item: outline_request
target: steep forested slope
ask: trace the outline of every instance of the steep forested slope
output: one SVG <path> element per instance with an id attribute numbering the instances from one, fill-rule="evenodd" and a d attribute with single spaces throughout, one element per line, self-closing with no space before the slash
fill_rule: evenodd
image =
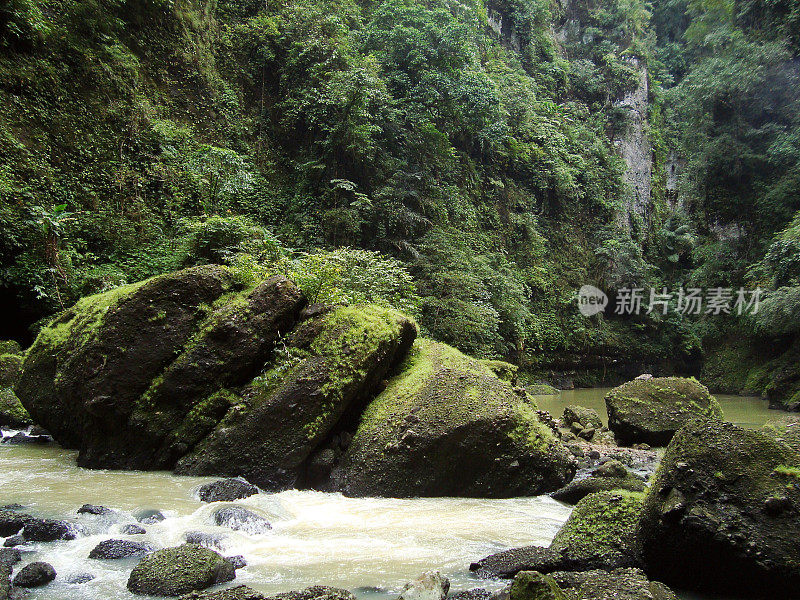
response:
<path id="1" fill-rule="evenodd" d="M 554 3 L 543 0 L 242 1 L 10 0 L 0 10 L 0 190 L 2 306 L 13 316 L 0 334 L 27 337 L 26 326 L 61 309 L 79 296 L 193 263 L 226 260 L 245 274 L 279 269 L 307 279 L 317 300 L 358 288 L 368 297 L 408 303 L 430 335 L 482 356 L 512 358 L 541 375 L 577 371 L 585 383 L 643 364 L 688 371 L 699 367 L 700 339 L 717 340 L 738 323 L 685 318 L 677 314 L 583 318 L 575 310 L 574 293 L 584 282 L 610 291 L 630 285 L 743 284 L 774 234 L 788 225 L 797 206 L 796 72 L 797 6 L 751 3 L 746 7 L 658 0 L 652 7 L 639 0 L 601 0 Z M 337 249 L 346 247 L 380 251 L 384 256 Z M 792 261 L 774 249 L 775 260 Z"/>

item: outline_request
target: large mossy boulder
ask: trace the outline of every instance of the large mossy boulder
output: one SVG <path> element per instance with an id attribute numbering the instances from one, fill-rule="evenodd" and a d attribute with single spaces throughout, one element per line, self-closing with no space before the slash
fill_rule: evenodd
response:
<path id="1" fill-rule="evenodd" d="M 128 589 L 135 594 L 155 596 L 179 596 L 194 591 L 204 590 L 210 586 L 231 581 L 236 577 L 233 564 L 214 551 L 198 545 L 185 544 L 178 547 L 163 549 L 146 556 L 131 572 L 127 585 Z"/>
<path id="2" fill-rule="evenodd" d="M 12 387 L 17 383 L 22 371 L 23 356 L 18 354 L 0 354 L 0 388 L 7 387 Z"/>
<path id="3" fill-rule="evenodd" d="M 609 427 L 614 433 L 619 443 L 625 445 L 644 443 L 654 446 L 666 446 L 680 427 L 690 420 L 700 417 L 715 419 L 721 419 L 723 415 L 720 405 L 704 385 L 691 378 L 667 377 L 634 380 L 612 389 L 605 398 L 609 421 Z"/>
<path id="4" fill-rule="evenodd" d="M 239 289 L 226 267 L 208 265 L 171 273 L 80 300 L 43 329 L 28 352 L 15 391 L 35 421 L 46 428 L 62 445 L 80 450 L 78 461 L 82 466 L 120 468 L 170 468 L 196 439 L 198 422 L 212 428 L 230 407 L 218 398 L 221 389 L 246 383 L 263 367 L 280 333 L 290 330 L 305 302 L 300 292 L 290 281 L 276 276 L 250 289 Z"/>
<path id="5" fill-rule="evenodd" d="M 302 483 L 307 460 L 334 430 L 356 419 L 392 367 L 405 355 L 416 337 L 417 329 L 413 321 L 397 311 L 374 305 L 343 307 L 304 322 L 285 340 L 284 353 L 263 376 L 258 378 L 242 393 L 244 405 L 230 413 L 209 436 L 196 446 L 195 450 L 179 462 L 176 471 L 182 474 L 209 475 L 239 475 L 267 490 L 278 490 Z"/>
<path id="6" fill-rule="evenodd" d="M 397 497 L 428 496 L 508 497 L 539 494 L 559 488 L 574 475 L 575 464 L 568 451 L 538 419 L 535 406 L 521 391 L 517 391 L 482 362 L 470 358 L 446 345 L 423 339 L 419 340 L 385 390 L 370 403 L 342 460 L 333 473 L 333 489 L 354 496 L 376 495 Z"/>
<path id="7" fill-rule="evenodd" d="M 579 502 L 563 527 L 559 530 L 550 546 L 550 550 L 559 553 L 569 565 L 569 569 L 579 570 L 633 567 L 640 565 L 635 537 L 638 523 L 641 514 L 643 494 L 623 491 L 593 493 Z"/>
<path id="8" fill-rule="evenodd" d="M 796 596 L 800 581 L 800 456 L 788 446 L 758 431 L 744 429 L 723 421 L 697 419 L 683 427 L 669 445 L 645 500 L 638 535 L 643 560 L 649 575 L 677 588 L 787 598 Z"/>

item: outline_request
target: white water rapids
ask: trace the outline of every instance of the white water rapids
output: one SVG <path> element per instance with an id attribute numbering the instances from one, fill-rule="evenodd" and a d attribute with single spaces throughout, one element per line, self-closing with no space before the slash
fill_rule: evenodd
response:
<path id="1" fill-rule="evenodd" d="M 222 536 L 223 555 L 243 555 L 249 566 L 237 571 L 235 584 L 246 584 L 265 593 L 285 592 L 318 584 L 347 588 L 362 596 L 396 597 L 404 584 L 429 569 L 440 570 L 450 578 L 453 591 L 478 587 L 497 590 L 508 582 L 475 581 L 467 571 L 470 563 L 500 549 L 531 544 L 547 545 L 568 516 L 571 509 L 545 497 L 498 500 L 452 499 L 354 499 L 335 494 L 301 491 L 258 495 L 236 502 L 268 517 L 274 529 L 261 535 L 249 535 L 213 525 L 211 512 L 225 503 L 203 504 L 195 496 L 196 487 L 214 478 L 177 477 L 167 473 L 88 470 L 75 467 L 75 454 L 55 446 L 17 446 L 0 444 L 0 505 L 19 503 L 32 515 L 63 519 L 83 525 L 89 534 L 72 541 L 33 545 L 14 573 L 27 563 L 41 559 L 53 565 L 59 575 L 54 583 L 32 592 L 30 600 L 110 600 L 138 598 L 124 588 L 135 560 L 89 560 L 89 552 L 103 539 L 128 539 L 147 543 L 158 549 L 181 544 L 186 532 L 202 531 Z M 135 522 L 132 515 L 139 509 L 160 509 L 168 518 L 158 524 L 146 525 L 147 535 L 120 535 L 120 526 Z M 103 517 L 75 514 L 85 502 L 119 510 L 121 519 L 111 524 Z M 91 573 L 97 578 L 85 584 L 68 584 L 65 579 L 77 573 Z"/>

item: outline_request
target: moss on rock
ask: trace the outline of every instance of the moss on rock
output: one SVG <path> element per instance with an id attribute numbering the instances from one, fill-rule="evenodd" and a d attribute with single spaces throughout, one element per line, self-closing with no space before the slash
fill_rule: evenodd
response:
<path id="1" fill-rule="evenodd" d="M 647 572 L 668 584 L 688 589 L 757 594 L 772 594 L 776 597 L 792 597 L 800 584 L 800 511 L 800 455 L 788 446 L 759 431 L 745 429 L 722 421 L 698 419 L 689 423 L 678 432 L 668 447 L 645 500 L 638 535 Z"/>
<path id="2" fill-rule="evenodd" d="M 13 387 L 18 380 L 21 374 L 23 360 L 22 356 L 15 354 L 2 354 L 0 357 L 0 387 Z"/>
<path id="3" fill-rule="evenodd" d="M 21 427 L 25 427 L 34 424 L 30 416 L 14 393 L 10 388 L 0 388 L 0 426 L 16 428 Z"/>
<path id="4" fill-rule="evenodd" d="M 578 503 L 567 521 L 554 538 L 550 549 L 560 553 L 563 557 L 582 570 L 595 568 L 607 569 L 636 566 L 640 564 L 637 553 L 635 536 L 642 509 L 643 494 L 625 491 L 598 492 L 585 497 Z"/>
<path id="5" fill-rule="evenodd" d="M 691 419 L 698 417 L 721 419 L 723 415 L 721 407 L 705 386 L 691 378 L 668 377 L 630 381 L 613 389 L 607 394 L 605 399 L 609 420 L 609 427 L 621 444 L 647 443 L 652 446 L 665 446 L 680 427 Z"/>
<path id="6" fill-rule="evenodd" d="M 214 431 L 188 456 L 178 462 L 177 472 L 186 474 L 242 475 L 263 489 L 278 490 L 297 483 L 311 454 L 328 436 L 348 412 L 359 412 L 388 372 L 407 351 L 415 338 L 417 329 L 413 320 L 394 310 L 374 305 L 363 305 L 340 308 L 301 324 L 282 343 L 286 351 L 274 363 L 264 376 L 257 379 L 242 392 L 242 403 L 233 408 Z M 238 448 L 236 453 L 229 452 L 231 447 Z"/>
<path id="7" fill-rule="evenodd" d="M 21 345 L 17 341 L 13 340 L 0 340 L 0 354 L 15 354 L 19 355 L 23 353 Z"/>
<path id="8" fill-rule="evenodd" d="M 511 586 L 509 600 L 571 600 L 569 596 L 564 593 L 552 577 L 535 571 L 521 571 L 515 577 Z"/>
<path id="9" fill-rule="evenodd" d="M 565 448 L 538 419 L 535 406 L 527 397 L 519 395 L 509 383 L 500 379 L 484 362 L 469 358 L 450 346 L 423 339 L 418 341 L 386 388 L 366 409 L 350 446 L 333 477 L 333 488 L 350 495 L 415 496 L 437 495 L 495 497 L 535 494 L 556 488 L 574 475 L 574 463 Z"/>
<path id="10" fill-rule="evenodd" d="M 178 547 L 163 549 L 146 556 L 131 572 L 127 585 L 130 591 L 137 594 L 160 596 L 179 596 L 194 591 L 202 590 L 214 585 L 233 580 L 236 576 L 233 564 L 211 549 L 191 544 L 185 544 Z"/>

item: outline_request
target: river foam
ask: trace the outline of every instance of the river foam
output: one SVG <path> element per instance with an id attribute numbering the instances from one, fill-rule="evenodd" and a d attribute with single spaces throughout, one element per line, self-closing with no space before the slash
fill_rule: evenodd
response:
<path id="1" fill-rule="evenodd" d="M 75 454 L 53 446 L 9 446 L 0 444 L 0 504 L 21 503 L 33 515 L 68 519 L 86 531 L 75 541 L 34 545 L 19 567 L 36 559 L 52 563 L 60 575 L 54 583 L 31 594 L 32 600 L 101 600 L 136 598 L 124 589 L 133 561 L 101 561 L 87 559 L 89 552 L 102 540 L 112 538 L 137 540 L 159 548 L 181 544 L 187 532 L 203 532 L 219 537 L 222 555 L 243 555 L 249 566 L 238 571 L 235 583 L 244 583 L 266 593 L 277 593 L 318 584 L 349 588 L 361 596 L 395 596 L 405 582 L 430 569 L 439 569 L 451 579 L 454 590 L 482 587 L 496 589 L 504 583 L 472 580 L 468 570 L 470 562 L 504 548 L 532 544 L 547 545 L 568 516 L 571 509 L 545 497 L 494 500 L 435 498 L 431 499 L 409 499 L 347 498 L 339 494 L 291 490 L 276 494 L 261 494 L 236 502 L 267 517 L 274 528 L 256 536 L 213 525 L 212 511 L 229 503 L 202 504 L 197 498 L 196 488 L 214 478 L 178 477 L 162 472 L 128 472 L 79 469 L 74 463 Z M 120 535 L 123 524 L 135 522 L 134 515 L 141 509 L 161 509 L 167 519 L 147 526 L 147 535 Z M 119 512 L 114 518 L 75 513 L 85 503 L 102 505 Z M 65 583 L 69 574 L 90 573 L 97 576 L 92 582 L 78 585 Z"/>

